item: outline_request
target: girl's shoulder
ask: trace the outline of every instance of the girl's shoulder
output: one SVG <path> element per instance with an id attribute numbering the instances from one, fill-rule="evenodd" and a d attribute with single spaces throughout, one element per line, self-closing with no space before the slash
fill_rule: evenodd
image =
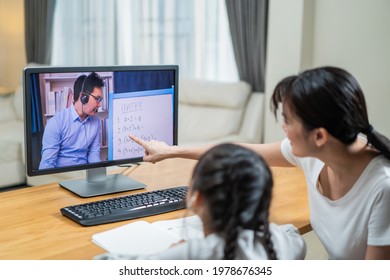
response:
<path id="1" fill-rule="evenodd" d="M 278 225 L 271 222 L 269 226 L 275 251 L 276 250 L 278 259 L 304 259 L 306 254 L 306 246 L 305 242 L 300 234 L 298 229 L 292 224 L 288 224 Z"/>

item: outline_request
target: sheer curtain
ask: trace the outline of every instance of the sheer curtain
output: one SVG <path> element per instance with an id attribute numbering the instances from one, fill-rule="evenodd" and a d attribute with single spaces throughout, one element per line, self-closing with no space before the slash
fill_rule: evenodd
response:
<path id="1" fill-rule="evenodd" d="M 52 65 L 127 65 L 154 64 L 179 64 L 181 77 L 227 81 L 237 81 L 238 77 L 227 18 L 225 0 L 117 0 L 113 1 L 95 0 L 69 0 L 57 2 L 54 21 Z"/>

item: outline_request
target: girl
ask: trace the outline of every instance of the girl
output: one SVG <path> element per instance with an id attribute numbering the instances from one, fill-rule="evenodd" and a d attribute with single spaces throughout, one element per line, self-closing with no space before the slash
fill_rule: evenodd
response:
<path id="1" fill-rule="evenodd" d="M 287 138 L 280 142 L 267 144 L 241 144 L 261 154 L 270 166 L 298 166 L 302 168 L 307 179 L 312 228 L 321 240 L 328 253 L 329 259 L 390 259 L 390 141 L 374 129 L 369 121 L 364 96 L 359 84 L 351 74 L 342 69 L 334 67 L 320 67 L 283 79 L 276 87 L 272 97 L 272 106 L 275 116 L 280 104 L 282 104 L 283 125 Z M 171 157 L 180 157 L 196 159 L 209 147 L 190 148 L 170 147 L 159 141 L 145 142 L 133 136 L 129 136 L 136 142 L 145 148 L 144 161 L 154 162 Z"/>
<path id="2" fill-rule="evenodd" d="M 268 218 L 273 182 L 271 172 L 263 159 L 251 150 L 232 144 L 222 144 L 211 149 L 201 157 L 193 172 L 187 205 L 202 221 L 205 239 L 193 239 L 176 245 L 164 252 L 150 256 L 134 256 L 111 254 L 105 254 L 97 257 L 101 259 L 236 259 L 304 259 L 306 251 L 305 244 L 298 231 L 293 225 L 278 226 L 274 224 L 269 224 Z"/>

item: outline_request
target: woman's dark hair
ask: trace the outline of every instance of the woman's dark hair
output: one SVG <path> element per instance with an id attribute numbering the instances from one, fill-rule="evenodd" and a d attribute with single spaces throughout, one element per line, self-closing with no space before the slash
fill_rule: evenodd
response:
<path id="1" fill-rule="evenodd" d="M 103 79 L 95 72 L 91 72 L 88 76 L 84 75 L 79 76 L 76 80 L 74 84 L 74 98 L 73 96 L 74 102 L 77 101 L 82 91 L 86 93 L 92 93 L 95 87 L 101 88 L 105 86 Z"/>
<path id="2" fill-rule="evenodd" d="M 274 250 L 270 235 L 268 218 L 273 184 L 272 175 L 269 168 L 263 159 L 253 151 L 237 145 L 228 143 L 218 145 L 212 148 L 201 157 L 194 170 L 192 188 L 201 194 L 207 205 L 210 213 L 211 226 L 215 232 L 219 234 L 225 238 L 224 259 L 235 259 L 236 251 L 236 243 L 240 229 L 250 229 L 258 232 L 257 236 L 263 244 L 269 259 L 276 259 L 276 254 Z"/>
<path id="3" fill-rule="evenodd" d="M 355 141 L 359 133 L 365 134 L 369 143 L 386 157 L 390 160 L 390 140 L 375 130 L 369 123 L 365 99 L 362 89 L 355 78 L 348 72 L 340 68 L 328 66 L 307 70 L 297 75 L 289 76 L 278 83 L 271 98 L 271 108 L 276 117 L 278 107 L 281 102 L 285 102 L 295 116 L 296 115 L 303 123 L 305 129 L 309 131 L 316 128 L 323 127 L 333 136 L 345 144 L 350 144 Z"/>

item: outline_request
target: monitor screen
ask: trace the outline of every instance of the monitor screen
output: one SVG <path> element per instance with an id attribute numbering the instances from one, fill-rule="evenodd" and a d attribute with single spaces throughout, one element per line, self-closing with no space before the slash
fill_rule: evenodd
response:
<path id="1" fill-rule="evenodd" d="M 83 197 L 93 196 L 145 187 L 144 185 L 125 176 L 116 174 L 107 176 L 105 167 L 117 165 L 140 162 L 144 154 L 144 149 L 132 141 L 128 135 L 132 134 L 143 140 L 161 140 L 170 145 L 177 145 L 178 111 L 178 66 L 168 65 L 164 66 L 123 66 L 101 67 L 29 67 L 24 69 L 26 157 L 27 175 L 32 176 L 86 169 L 86 179 L 58 182 L 61 186 Z"/>

